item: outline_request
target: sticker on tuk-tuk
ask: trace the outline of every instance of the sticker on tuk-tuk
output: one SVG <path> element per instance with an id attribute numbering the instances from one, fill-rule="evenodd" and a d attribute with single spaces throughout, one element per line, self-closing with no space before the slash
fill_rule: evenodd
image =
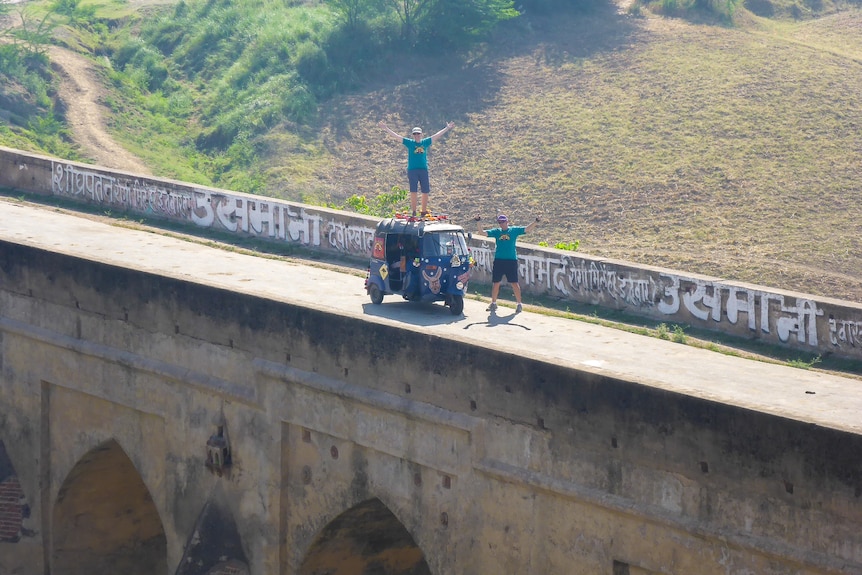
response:
<path id="1" fill-rule="evenodd" d="M 372 257 L 376 259 L 384 259 L 384 250 L 385 240 L 382 236 L 380 237 L 375 237 L 373 248 L 373 252 Z"/>
<path id="2" fill-rule="evenodd" d="M 430 274 L 426 271 L 422 271 L 422 275 L 428 283 L 429 290 L 434 294 L 439 294 L 441 290 L 441 283 L 440 279 L 443 272 L 444 271 L 436 266 L 428 266 L 425 270 L 434 271 L 437 273 Z"/>
<path id="3" fill-rule="evenodd" d="M 385 281 L 388 275 L 388 266 L 384 263 L 379 269 L 379 273 L 382 279 Z"/>

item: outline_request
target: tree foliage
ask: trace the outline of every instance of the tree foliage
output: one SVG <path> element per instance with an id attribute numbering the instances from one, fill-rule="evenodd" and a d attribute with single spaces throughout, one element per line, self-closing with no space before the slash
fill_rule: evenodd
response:
<path id="1" fill-rule="evenodd" d="M 445 47 L 463 47 L 482 39 L 501 21 L 517 17 L 519 13 L 513 6 L 513 0 L 435 0 L 427 13 L 423 14 L 415 31 L 417 39 L 421 45 L 441 45 Z"/>
<path id="2" fill-rule="evenodd" d="M 364 20 L 377 12 L 382 0 L 329 0 L 329 4 L 337 10 L 344 17 L 347 29 L 356 30 Z"/>
<path id="3" fill-rule="evenodd" d="M 61 113 L 55 107 L 53 99 L 52 74 L 47 53 L 55 28 L 61 24 L 66 16 L 57 12 L 55 5 L 49 5 L 47 10 L 31 5 L 12 5 L 0 2 L 0 95 L 0 106 L 5 112 L 4 118 L 0 119 L 0 132 L 2 140 L 15 146 L 75 159 L 80 157 L 68 143 Z M 16 18 L 2 18 L 16 11 Z"/>
<path id="4" fill-rule="evenodd" d="M 584 13 L 593 11 L 602 6 L 608 6 L 607 0 L 519 0 L 517 6 L 519 11 L 525 14 L 531 15 L 538 14 L 555 14 L 564 12 L 573 13 Z"/>
<path id="5" fill-rule="evenodd" d="M 421 48 L 441 44 L 445 47 L 462 46 L 488 33 L 498 22 L 518 16 L 514 6 L 514 0 L 328 0 L 329 4 L 342 14 L 348 27 L 355 28 L 374 17 L 394 18 L 398 25 L 400 42 L 409 46 Z"/>
<path id="6" fill-rule="evenodd" d="M 698 18 L 705 16 L 710 16 L 721 22 L 730 23 L 735 13 L 742 4 L 744 0 L 646 0 L 642 3 L 659 13 L 672 16 L 683 17 L 691 16 Z"/>
<path id="7" fill-rule="evenodd" d="M 30 7 L 24 7 L 18 10 L 18 16 L 21 24 L 7 30 L 7 35 L 12 38 L 12 43 L 30 55 L 44 56 L 57 24 L 56 13 L 52 10 L 40 14 L 34 9 Z"/>

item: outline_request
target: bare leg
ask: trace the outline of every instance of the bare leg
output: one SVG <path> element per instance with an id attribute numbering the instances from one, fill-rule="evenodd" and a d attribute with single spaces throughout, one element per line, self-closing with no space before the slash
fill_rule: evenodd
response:
<path id="1" fill-rule="evenodd" d="M 421 212 L 423 213 L 427 213 L 427 209 L 428 193 L 422 193 L 421 196 Z"/>
<path id="2" fill-rule="evenodd" d="M 496 282 L 498 283 L 493 283 L 492 286 L 491 297 L 492 303 L 496 303 L 497 298 L 499 293 L 501 282 Z"/>
<path id="3" fill-rule="evenodd" d="M 511 285 L 516 301 L 516 303 L 520 304 L 521 302 L 521 291 L 519 283 L 513 283 Z"/>
<path id="4" fill-rule="evenodd" d="M 410 192 L 410 196 L 412 213 L 414 215 L 416 214 L 417 204 L 417 192 Z"/>

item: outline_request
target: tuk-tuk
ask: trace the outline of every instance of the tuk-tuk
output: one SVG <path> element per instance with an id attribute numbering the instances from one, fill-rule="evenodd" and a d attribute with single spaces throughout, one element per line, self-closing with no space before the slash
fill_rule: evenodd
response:
<path id="1" fill-rule="evenodd" d="M 463 228 L 449 222 L 445 216 L 426 216 L 422 218 L 398 215 L 379 222 L 375 232 L 372 254 L 364 286 L 373 304 L 381 304 L 385 295 L 401 295 L 405 300 L 430 302 L 444 301 L 453 315 L 460 315 L 463 310 L 465 296 L 470 275 L 471 261 Z"/>

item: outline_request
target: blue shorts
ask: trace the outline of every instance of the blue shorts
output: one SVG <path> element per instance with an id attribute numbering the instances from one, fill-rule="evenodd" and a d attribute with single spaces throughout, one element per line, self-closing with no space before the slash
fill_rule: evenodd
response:
<path id="1" fill-rule="evenodd" d="M 430 185 L 428 172 L 427 168 L 420 168 L 418 169 L 408 169 L 407 173 L 409 185 L 409 191 L 412 193 L 416 193 L 421 186 L 422 193 L 427 194 L 430 192 Z"/>
<path id="2" fill-rule="evenodd" d="M 495 259 L 493 264 L 492 273 L 492 282 L 495 283 L 501 282 L 504 276 L 505 276 L 509 284 L 518 284 L 518 260 Z"/>

